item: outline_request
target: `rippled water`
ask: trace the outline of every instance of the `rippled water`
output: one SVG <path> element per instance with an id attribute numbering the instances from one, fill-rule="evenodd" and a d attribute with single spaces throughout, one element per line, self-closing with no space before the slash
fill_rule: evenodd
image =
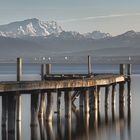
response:
<path id="1" fill-rule="evenodd" d="M 139 123 L 140 113 L 139 105 L 140 101 L 140 93 L 139 95 L 140 88 L 139 84 L 140 82 L 140 78 L 139 74 L 140 72 L 139 65 L 135 65 L 133 69 L 133 74 L 131 80 L 131 84 L 132 104 L 128 106 L 127 101 L 127 92 L 128 94 L 127 82 L 125 86 L 125 97 L 126 99 L 124 112 L 120 111 L 118 101 L 119 103 L 119 90 L 117 85 L 116 98 L 116 110 L 112 111 L 111 100 L 111 87 L 110 89 L 109 100 L 110 98 L 109 108 L 106 112 L 104 105 L 104 88 L 101 89 L 100 96 L 101 101 L 100 102 L 100 109 L 89 114 L 88 116 L 83 113 L 78 114 L 72 113 L 72 119 L 65 119 L 64 114 L 64 104 L 62 104 L 62 117 L 58 117 L 56 113 L 55 114 L 56 108 L 56 95 L 54 92 L 54 109 L 53 120 L 52 124 L 46 124 L 46 121 L 40 120 L 38 122 L 38 127 L 31 127 L 30 124 L 31 115 L 30 114 L 30 104 L 31 96 L 26 94 L 22 95 L 22 114 L 21 129 L 20 133 L 16 133 L 16 138 L 20 138 L 23 140 L 40 140 L 38 139 L 46 140 L 44 139 L 51 140 L 93 140 L 91 139 L 100 140 L 139 140 L 139 133 L 140 127 Z M 0 67 L 0 81 L 11 80 L 16 80 L 16 66 L 12 64 L 8 65 L 2 64 Z M 23 67 L 24 71 L 23 80 L 31 80 L 40 79 L 40 65 L 27 65 Z M 68 67 L 62 66 L 54 66 L 52 71 L 55 73 L 86 73 L 87 71 L 87 67 L 82 65 L 78 66 L 66 66 Z M 115 65 L 107 66 L 97 66 L 93 67 L 94 72 L 100 71 L 101 73 L 106 72 L 119 72 L 119 67 Z M 15 139 L 14 135 L 8 134 L 4 127 L 1 127 L 0 136 L 1 140 L 7 139 L 7 135 L 9 138 L 9 140 Z M 0 105 L 0 119 L 3 112 Z M 64 97 L 62 95 L 62 102 L 64 101 Z M 78 101 L 75 102 L 78 108 Z M 1 104 L 1 97 L 0 102 Z M 0 123 L 1 125 L 1 118 Z"/>

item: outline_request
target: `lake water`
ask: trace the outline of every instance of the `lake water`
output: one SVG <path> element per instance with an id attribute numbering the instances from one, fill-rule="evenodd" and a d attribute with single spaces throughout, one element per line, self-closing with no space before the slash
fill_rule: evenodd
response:
<path id="1" fill-rule="evenodd" d="M 71 121 L 64 119 L 64 106 L 62 103 L 62 118 L 57 119 L 57 114 L 54 113 L 53 122 L 54 123 L 43 126 L 44 122 L 43 124 L 40 120 L 38 127 L 30 127 L 30 95 L 22 95 L 22 110 L 21 133 L 21 139 L 24 140 L 36 139 L 37 140 L 41 139 L 43 140 L 47 139 L 48 140 L 93 140 L 91 139 L 98 140 L 139 140 L 139 133 L 140 127 L 139 123 L 140 117 L 140 111 L 139 107 L 140 103 L 140 93 L 139 95 L 140 87 L 140 65 L 133 65 L 133 73 L 131 79 L 131 89 L 132 99 L 131 110 L 128 111 L 127 100 L 127 83 L 125 86 L 125 90 L 126 104 L 123 117 L 120 117 L 119 107 L 118 100 L 118 87 L 117 85 L 116 98 L 116 111 L 113 115 L 112 110 L 110 102 L 109 108 L 107 114 L 104 108 L 104 88 L 100 91 L 101 99 L 100 110 L 92 114 L 85 116 L 86 115 L 76 116 L 73 112 L 73 116 Z M 70 65 L 72 66 L 64 65 L 53 65 L 52 68 L 52 73 L 87 73 L 87 65 Z M 16 65 L 12 64 L 0 64 L 0 81 L 11 81 L 16 80 Z M 40 79 L 40 65 L 36 64 L 26 64 L 23 68 L 23 80 L 36 80 Z M 119 65 L 94 65 L 93 68 L 94 73 L 100 72 L 101 73 L 119 73 Z M 1 140 L 7 139 L 5 136 L 5 132 L 1 126 L 0 137 Z M 54 111 L 56 111 L 56 95 L 54 92 L 54 107 Z M 0 105 L 0 119 L 2 114 L 2 109 Z M 15 139 L 9 136 L 8 140 Z M 1 97 L 0 102 L 1 104 Z M 0 123 L 1 125 L 1 118 Z M 111 99 L 111 93 L 110 96 Z"/>

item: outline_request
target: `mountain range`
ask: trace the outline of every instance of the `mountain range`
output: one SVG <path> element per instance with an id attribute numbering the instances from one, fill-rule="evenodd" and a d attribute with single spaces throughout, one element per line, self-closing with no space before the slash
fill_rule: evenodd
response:
<path id="1" fill-rule="evenodd" d="M 68 39 L 85 37 L 86 38 L 98 39 L 105 38 L 111 35 L 108 34 L 110 33 L 103 33 L 99 31 L 94 31 L 90 33 L 83 34 L 83 35 L 77 32 L 71 32 L 73 31 L 68 32 L 64 31 L 61 26 L 58 25 L 57 22 L 53 21 L 49 21 L 45 22 L 35 18 L 32 19 L 28 19 L 23 21 L 13 22 L 9 24 L 4 25 L 0 25 L 0 36 L 16 38 L 21 38 L 27 36 L 38 37 L 36 36 L 49 37 L 63 37 L 61 38 L 65 39 L 69 38 Z"/>
<path id="2" fill-rule="evenodd" d="M 140 33 L 132 30 L 126 32 L 120 35 L 112 36 L 108 33 L 103 33 L 99 31 L 94 31 L 90 33 L 81 34 L 77 32 L 73 31 L 66 31 L 54 21 L 49 21 L 45 22 L 35 18 L 29 19 L 22 21 L 15 22 L 8 24 L 4 25 L 0 25 L 0 61 L 6 59 L 14 59 L 20 56 L 28 59 L 31 58 L 37 58 L 35 57 L 41 58 L 45 56 L 47 57 L 52 56 L 56 58 L 57 57 L 71 56 L 76 61 L 81 61 L 85 59 L 84 57 L 88 55 L 101 58 L 108 57 L 116 57 L 140 56 Z M 79 58 L 79 60 L 76 59 Z"/>

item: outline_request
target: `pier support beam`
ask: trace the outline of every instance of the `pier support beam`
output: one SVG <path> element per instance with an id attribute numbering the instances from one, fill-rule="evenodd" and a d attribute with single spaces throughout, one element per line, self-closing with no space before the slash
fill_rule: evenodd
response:
<path id="1" fill-rule="evenodd" d="M 125 64 L 120 64 L 120 75 L 125 75 Z"/>
<path id="2" fill-rule="evenodd" d="M 73 91 L 68 91 L 68 90 L 64 93 L 65 107 L 65 117 L 67 118 L 71 118 L 71 113 L 72 115 L 71 111 L 72 113 L 72 108 L 71 101 L 72 103 L 71 98 L 72 93 L 71 92 Z"/>
<path id="3" fill-rule="evenodd" d="M 84 95 L 81 89 L 79 99 L 79 110 L 82 114 L 83 111 L 84 103 Z"/>
<path id="4" fill-rule="evenodd" d="M 46 121 L 48 122 L 52 122 L 53 106 L 53 94 L 50 92 L 48 92 L 47 95 L 47 102 L 46 115 Z"/>
<path id="5" fill-rule="evenodd" d="M 109 86 L 106 86 L 105 89 L 105 109 L 108 109 L 109 99 L 108 97 L 109 93 Z"/>
<path id="6" fill-rule="evenodd" d="M 6 95 L 2 95 L 2 126 L 5 127 L 6 127 L 8 115 L 8 100 L 7 102 L 8 98 L 7 100 L 8 96 Z"/>
<path id="7" fill-rule="evenodd" d="M 88 56 L 88 74 L 90 75 L 92 72 L 91 60 L 91 56 Z"/>
<path id="8" fill-rule="evenodd" d="M 127 73 L 128 79 L 129 81 L 132 73 L 132 64 L 127 64 Z"/>
<path id="9" fill-rule="evenodd" d="M 115 117 L 116 107 L 116 84 L 113 84 L 112 87 L 112 121 L 114 122 L 115 121 Z"/>
<path id="10" fill-rule="evenodd" d="M 38 120 L 39 106 L 39 93 L 35 93 L 31 94 L 31 126 L 37 126 L 38 124 Z"/>
<path id="11" fill-rule="evenodd" d="M 125 92 L 124 87 L 124 82 L 120 83 L 119 84 L 119 108 L 120 118 L 124 118 L 124 111 L 125 103 L 125 99 L 124 90 Z"/>
<path id="12" fill-rule="evenodd" d="M 89 113 L 89 89 L 85 89 L 87 90 L 84 90 L 84 101 L 85 113 Z"/>
<path id="13" fill-rule="evenodd" d="M 17 81 L 21 81 L 22 79 L 22 58 L 17 58 Z M 22 102 L 21 96 L 18 92 L 17 95 L 18 93 L 17 98 L 17 121 L 21 121 L 21 100 Z"/>
<path id="14" fill-rule="evenodd" d="M 46 113 L 45 102 L 46 96 L 47 98 L 46 93 L 41 93 L 40 96 L 40 102 L 39 115 L 40 118 L 44 118 Z M 41 67 L 41 79 L 42 81 L 45 80 L 45 76 L 47 73 L 47 75 L 51 74 L 51 64 L 42 64 Z"/>
<path id="15" fill-rule="evenodd" d="M 8 132 L 11 133 L 15 134 L 15 121 L 16 115 L 15 117 L 16 113 L 16 96 L 14 95 L 8 95 Z"/>
<path id="16" fill-rule="evenodd" d="M 60 117 L 61 115 L 61 96 L 62 94 L 60 90 L 59 90 L 57 94 L 57 112 Z"/>

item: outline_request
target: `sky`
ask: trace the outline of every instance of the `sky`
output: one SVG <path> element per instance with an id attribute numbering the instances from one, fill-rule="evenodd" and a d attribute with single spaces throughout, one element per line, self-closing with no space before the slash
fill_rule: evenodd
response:
<path id="1" fill-rule="evenodd" d="M 61 25 L 63 29 L 68 30 L 77 31 L 81 33 L 90 32 L 94 31 L 95 30 L 99 30 L 103 32 L 107 32 L 113 35 L 116 35 L 127 31 L 130 30 L 140 31 L 140 0 L 0 0 L 0 24 L 6 24 L 14 21 L 18 21 L 27 19 L 32 18 L 39 18 L 40 20 L 47 21 L 55 20 L 56 21 Z"/>

